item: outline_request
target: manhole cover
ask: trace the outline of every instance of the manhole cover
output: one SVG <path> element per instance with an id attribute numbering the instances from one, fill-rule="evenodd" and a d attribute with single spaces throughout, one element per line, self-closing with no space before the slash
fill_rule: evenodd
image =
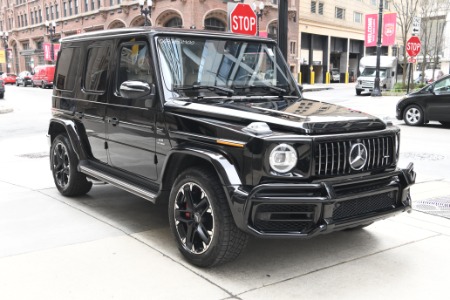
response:
<path id="1" fill-rule="evenodd" d="M 38 153 L 30 153 L 18 155 L 20 157 L 35 159 L 36 158 L 44 158 L 49 156 L 48 152 L 40 152 Z"/>
<path id="2" fill-rule="evenodd" d="M 403 158 L 407 158 L 415 160 L 435 161 L 444 160 L 446 157 L 444 155 L 429 153 L 419 153 L 409 152 L 403 153 L 403 152 L 399 155 Z"/>
<path id="3" fill-rule="evenodd" d="M 441 216 L 448 218 L 450 218 L 450 194 L 449 196 L 439 197 L 428 199 L 427 200 L 413 201 L 413 209 L 426 213 Z"/>

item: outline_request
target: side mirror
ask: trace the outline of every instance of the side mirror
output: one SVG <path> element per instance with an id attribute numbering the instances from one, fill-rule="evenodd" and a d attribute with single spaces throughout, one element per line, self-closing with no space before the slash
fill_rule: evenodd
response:
<path id="1" fill-rule="evenodd" d="M 148 96 L 152 93 L 152 88 L 149 83 L 138 81 L 124 81 L 120 86 L 119 91 L 121 96 L 128 99 L 136 99 Z"/>
<path id="2" fill-rule="evenodd" d="M 393 70 L 391 73 L 391 77 L 394 77 L 395 76 L 395 72 Z"/>

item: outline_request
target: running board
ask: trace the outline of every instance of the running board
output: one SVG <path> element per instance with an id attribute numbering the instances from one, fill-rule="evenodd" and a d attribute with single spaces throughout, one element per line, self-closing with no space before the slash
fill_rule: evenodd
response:
<path id="1" fill-rule="evenodd" d="M 79 167 L 81 172 L 87 175 L 95 178 L 101 181 L 104 181 L 129 192 L 150 201 L 154 203 L 156 202 L 156 194 L 146 189 L 123 180 L 117 177 L 112 175 L 106 174 L 88 165 L 82 164 Z"/>

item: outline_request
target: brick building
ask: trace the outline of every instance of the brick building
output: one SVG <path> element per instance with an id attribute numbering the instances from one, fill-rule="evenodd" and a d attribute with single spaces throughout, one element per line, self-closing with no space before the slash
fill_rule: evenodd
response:
<path id="1" fill-rule="evenodd" d="M 8 60 L 10 72 L 17 73 L 24 70 L 31 70 L 33 66 L 41 64 L 52 63 L 44 60 L 44 43 L 50 43 L 50 35 L 46 26 L 46 21 L 50 22 L 54 21 L 56 25 L 53 42 L 57 42 L 61 38 L 72 35 L 87 32 L 114 28 L 142 26 L 145 20 L 141 13 L 139 0 L 0 0 L 0 31 L 8 33 L 7 46 L 9 50 Z M 219 0 L 153 0 L 149 22 L 153 26 L 192 28 L 211 30 L 227 30 L 227 3 L 235 1 Z M 293 73 L 298 73 L 298 21 L 297 16 L 299 0 L 288 0 L 289 19 L 288 24 L 289 29 L 288 36 L 289 49 L 288 60 Z M 260 22 L 260 32 L 276 39 L 278 24 L 278 0 L 263 0 L 265 5 Z M 6 71 L 6 66 L 4 62 L 0 66 L 0 71 Z M 253 4 L 254 0 L 245 0 L 244 3 Z"/>

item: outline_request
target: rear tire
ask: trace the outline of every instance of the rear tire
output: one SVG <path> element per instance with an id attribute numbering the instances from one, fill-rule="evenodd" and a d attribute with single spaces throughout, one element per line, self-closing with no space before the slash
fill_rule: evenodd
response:
<path id="1" fill-rule="evenodd" d="M 356 95 L 359 95 L 357 96 L 361 95 L 361 90 L 356 90 Z"/>
<path id="2" fill-rule="evenodd" d="M 60 193 L 67 197 L 85 195 L 92 188 L 92 183 L 86 179 L 86 175 L 77 171 L 77 167 L 79 162 L 77 156 L 73 150 L 70 142 L 65 134 L 60 134 L 53 140 L 50 151 L 50 158 L 51 168 L 55 184 Z"/>
<path id="3" fill-rule="evenodd" d="M 179 250 L 189 263 L 200 267 L 210 267 L 231 261 L 237 258 L 246 245 L 249 236 L 235 226 L 222 185 L 214 172 L 205 168 L 193 168 L 185 171 L 178 176 L 172 188 L 169 200 L 169 219 L 171 230 L 177 242 Z"/>

